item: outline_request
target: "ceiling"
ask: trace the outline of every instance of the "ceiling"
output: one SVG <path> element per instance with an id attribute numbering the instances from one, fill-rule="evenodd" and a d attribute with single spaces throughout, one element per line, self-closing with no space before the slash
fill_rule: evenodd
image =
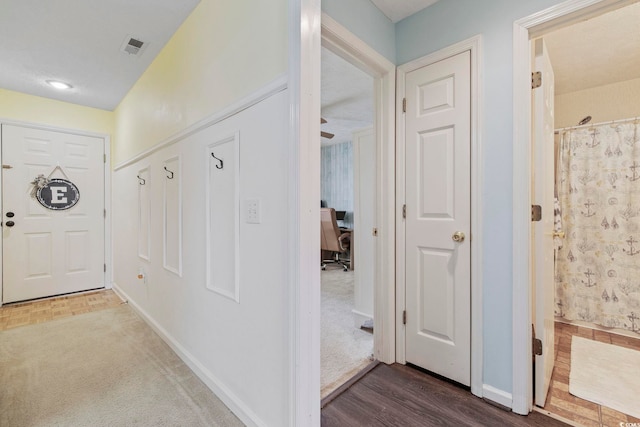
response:
<path id="1" fill-rule="evenodd" d="M 321 53 L 321 116 L 328 122 L 321 125 L 321 130 L 335 134 L 333 139 L 321 138 L 323 145 L 336 144 L 351 141 L 353 131 L 372 126 L 374 117 L 373 78 L 327 49 L 323 47 Z"/>
<path id="2" fill-rule="evenodd" d="M 201 0 L 108 0 L 98 1 L 76 0 L 0 0 L 0 56 L 2 63 L 0 67 L 0 87 L 11 90 L 112 111 L 146 69 L 181 24 Z M 128 36 L 146 42 L 146 47 L 138 57 L 119 50 Z M 74 86 L 66 92 L 54 89 L 44 82 L 48 79 L 61 80 Z"/>
<path id="3" fill-rule="evenodd" d="M 640 2 L 570 26 L 545 34 L 544 38 L 555 74 L 555 94 L 568 93 L 622 81 L 640 78 Z"/>
<path id="4" fill-rule="evenodd" d="M 439 0 L 371 0 L 374 5 L 379 9 L 394 23 L 395 23 L 429 6 L 437 2 Z"/>

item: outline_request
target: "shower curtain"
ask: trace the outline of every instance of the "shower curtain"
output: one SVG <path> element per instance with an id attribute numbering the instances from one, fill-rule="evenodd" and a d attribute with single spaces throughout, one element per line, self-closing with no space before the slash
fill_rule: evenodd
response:
<path id="1" fill-rule="evenodd" d="M 567 131 L 562 137 L 559 170 L 558 194 L 562 218 L 562 226 L 565 236 L 562 246 L 556 253 L 556 314 L 569 320 L 581 320 L 605 326 L 625 329 L 640 333 L 640 126 L 637 121 L 624 124 L 607 124 Z"/>

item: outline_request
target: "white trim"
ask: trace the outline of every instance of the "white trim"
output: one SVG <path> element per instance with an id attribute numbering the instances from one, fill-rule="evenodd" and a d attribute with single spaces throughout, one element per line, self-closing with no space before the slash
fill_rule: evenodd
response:
<path id="1" fill-rule="evenodd" d="M 268 426 L 252 410 L 221 381 L 202 364 L 185 348 L 166 330 L 155 321 L 153 317 L 132 300 L 129 297 L 116 283 L 113 283 L 113 289 L 115 293 L 128 303 L 128 304 L 145 322 L 152 329 L 161 337 L 182 360 L 243 423 L 248 426 Z"/>
<path id="2" fill-rule="evenodd" d="M 46 131 L 62 132 L 68 134 L 99 138 L 103 140 L 103 153 L 105 157 L 105 162 L 103 163 L 104 183 L 104 208 L 106 212 L 104 219 L 104 264 L 106 264 L 106 271 L 103 276 L 105 289 L 112 289 L 113 267 L 112 238 L 111 207 L 112 203 L 111 198 L 111 141 L 109 135 L 101 133 L 82 130 L 16 120 L 8 119 L 0 117 L 0 130 L 3 125 L 8 125 L 17 126 Z M 3 274 L 3 263 L 2 244 L 0 244 L 0 308 L 2 305 L 2 300 L 3 284 L 2 280 Z M 0 212 L 2 212 L 2 174 L 0 168 Z M 2 141 L 0 132 L 0 165 L 2 161 Z"/>
<path id="3" fill-rule="evenodd" d="M 376 140 L 376 208 L 375 219 L 378 232 L 375 253 L 374 314 L 374 354 L 377 360 L 386 363 L 396 362 L 395 353 L 396 340 L 395 333 L 396 316 L 395 309 L 395 266 L 394 262 L 395 244 L 395 209 L 394 204 L 395 182 L 395 125 L 394 121 L 395 101 L 395 65 L 381 55 L 326 14 L 322 14 L 322 46 L 328 49 L 373 77 L 376 115 L 374 124 Z"/>
<path id="4" fill-rule="evenodd" d="M 127 160 L 123 161 L 116 165 L 113 170 L 117 171 L 138 161 L 160 150 L 178 142 L 193 134 L 222 121 L 246 109 L 251 107 L 277 93 L 287 89 L 288 80 L 286 76 L 280 76 L 264 86 L 220 111 L 210 115 L 189 126 L 183 130 L 172 135 L 142 152 Z"/>
<path id="5" fill-rule="evenodd" d="M 205 285 L 206 289 L 230 299 L 237 303 L 240 303 L 240 203 L 240 131 L 237 131 L 232 134 L 217 140 L 209 144 L 205 148 L 205 155 L 203 156 L 206 163 L 204 169 L 207 175 L 205 200 L 206 198 L 206 211 L 205 215 L 206 221 L 205 233 L 206 243 L 206 280 Z M 211 155 L 215 147 L 232 142 L 234 151 L 234 157 L 233 162 L 234 174 L 233 178 L 234 184 L 233 193 L 234 191 L 233 207 L 236 209 L 232 216 L 234 219 L 234 240 L 233 244 L 234 264 L 234 289 L 231 291 L 218 287 L 213 281 L 213 273 L 215 266 L 211 264 L 213 258 L 212 253 L 212 245 L 215 239 L 211 229 L 212 221 L 211 217 L 212 213 L 212 197 L 216 192 L 211 188 L 212 178 L 212 174 L 217 169 L 211 169 L 218 166 L 217 160 L 213 159 Z M 226 248 L 230 249 L 231 244 Z"/>
<path id="6" fill-rule="evenodd" d="M 572 21 L 587 14 L 594 14 L 628 3 L 627 0 L 569 0 L 514 22 L 513 33 L 513 206 L 513 293 L 512 308 L 513 324 L 512 333 L 513 349 L 512 356 L 513 366 L 512 381 L 513 411 L 520 414 L 528 414 L 533 405 L 531 362 L 531 289 L 530 237 L 531 171 L 530 163 L 531 143 L 531 100 L 530 73 L 532 69 L 530 49 L 530 37 L 533 33 Z"/>
<path id="7" fill-rule="evenodd" d="M 110 136 L 104 134 L 104 154 L 105 158 L 104 169 L 104 207 L 105 211 L 104 224 L 104 236 L 105 242 L 104 255 L 106 267 L 105 277 L 104 275 L 106 289 L 112 289 L 113 273 L 113 256 L 112 233 L 112 213 L 111 208 L 112 204 L 111 181 L 111 143 Z"/>
<path id="8" fill-rule="evenodd" d="M 170 180 L 166 178 L 163 181 L 163 268 L 179 277 L 182 277 L 183 257 L 182 258 L 183 244 L 183 237 L 182 233 L 183 227 L 183 208 L 182 185 L 182 166 L 181 155 L 179 154 L 166 159 L 161 163 L 165 168 L 169 162 L 177 161 L 177 170 L 173 171 L 173 179 L 176 179 L 178 190 L 178 216 L 177 220 L 178 224 L 178 257 L 177 268 L 172 267 L 167 264 L 167 229 L 168 225 L 167 220 L 167 210 L 168 206 L 167 191 L 167 186 Z M 166 176 L 167 172 L 165 171 Z"/>
<path id="9" fill-rule="evenodd" d="M 512 407 L 512 394 L 486 384 L 483 384 L 483 398 L 490 401 L 498 404 L 508 408 Z"/>
<path id="10" fill-rule="evenodd" d="M 321 0 L 298 0 L 288 2 L 288 33 L 289 123 L 288 151 L 289 155 L 288 181 L 289 203 L 288 259 L 290 288 L 288 309 L 289 321 L 289 396 L 283 398 L 288 404 L 289 418 L 286 423 L 290 426 L 320 426 L 320 270 L 317 265 L 320 255 L 319 211 L 320 189 L 320 63 Z"/>
<path id="11" fill-rule="evenodd" d="M 396 105 L 397 139 L 397 160 L 396 165 L 397 177 L 395 210 L 398 218 L 396 233 L 397 238 L 396 243 L 396 280 L 397 284 L 396 305 L 396 357 L 399 363 L 405 363 L 405 329 L 402 323 L 402 313 L 405 309 L 405 276 L 404 272 L 405 258 L 405 228 L 402 219 L 402 211 L 405 200 L 405 183 L 404 179 L 405 169 L 404 159 L 405 155 L 404 113 L 402 113 L 402 101 L 405 95 L 405 75 L 410 72 L 466 51 L 471 51 L 471 207 L 471 386 L 471 390 L 474 395 L 482 397 L 484 388 L 483 383 L 483 328 L 482 237 L 482 195 L 484 168 L 482 143 L 483 127 L 483 113 L 482 62 L 483 52 L 482 35 L 477 35 L 426 56 L 402 65 L 398 67 L 398 89 Z"/>

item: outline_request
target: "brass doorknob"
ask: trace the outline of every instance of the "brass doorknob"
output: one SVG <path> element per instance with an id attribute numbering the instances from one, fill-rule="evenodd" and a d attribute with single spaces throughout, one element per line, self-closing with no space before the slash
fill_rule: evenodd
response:
<path id="1" fill-rule="evenodd" d="M 452 236 L 452 240 L 459 243 L 463 242 L 465 238 L 465 234 L 463 232 L 457 231 Z"/>

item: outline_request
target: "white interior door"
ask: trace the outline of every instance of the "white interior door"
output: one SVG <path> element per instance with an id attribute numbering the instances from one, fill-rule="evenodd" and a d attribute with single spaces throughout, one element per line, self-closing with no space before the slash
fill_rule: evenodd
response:
<path id="1" fill-rule="evenodd" d="M 359 328 L 367 319 L 373 319 L 374 307 L 375 248 L 376 243 L 372 231 L 375 226 L 376 202 L 376 142 L 373 128 L 353 133 L 354 183 L 354 266 L 354 304 L 355 326 Z"/>
<path id="2" fill-rule="evenodd" d="M 3 288 L 2 299 L 5 303 L 104 287 L 104 142 L 102 138 L 84 136 L 11 125 L 2 125 L 2 140 L 3 186 L 2 190 L 3 226 Z M 64 210 L 47 209 L 31 196 L 32 182 L 39 174 L 72 181 L 79 190 L 79 201 L 71 208 Z M 65 201 L 64 189 L 55 196 L 61 201 Z"/>
<path id="3" fill-rule="evenodd" d="M 535 71 L 542 72 L 542 86 L 534 90 L 533 97 L 534 102 L 533 137 L 533 162 L 532 169 L 534 173 L 532 193 L 533 203 L 542 207 L 541 221 L 532 222 L 533 262 L 534 306 L 532 311 L 535 317 L 534 323 L 537 338 L 542 341 L 542 355 L 535 355 L 535 404 L 544 407 L 554 364 L 554 248 L 553 241 L 554 217 L 554 76 L 550 61 L 542 39 L 534 41 L 535 57 Z"/>
<path id="4" fill-rule="evenodd" d="M 466 385 L 470 385 L 470 304 L 471 300 L 470 267 L 471 262 L 470 237 L 470 52 L 468 51 L 406 74 L 406 113 L 405 117 L 406 171 L 406 302 L 406 361 Z"/>

